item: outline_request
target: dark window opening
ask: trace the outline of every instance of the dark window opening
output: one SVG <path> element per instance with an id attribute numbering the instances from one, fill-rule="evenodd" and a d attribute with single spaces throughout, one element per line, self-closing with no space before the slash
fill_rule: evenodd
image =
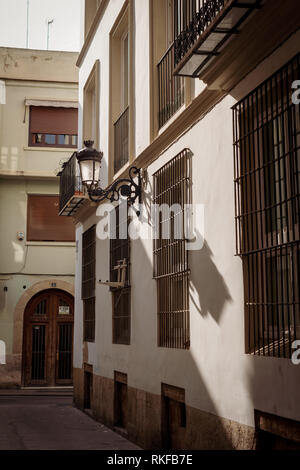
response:
<path id="1" fill-rule="evenodd" d="M 297 56 L 233 107 L 234 119 L 235 186 L 236 226 L 237 254 L 241 255 L 243 262 L 244 278 L 246 329 L 245 333 L 246 345 L 246 352 L 260 355 L 291 358 L 292 352 L 292 343 L 300 337 L 299 284 L 300 282 L 299 199 L 300 129 L 300 107 L 292 102 L 292 83 L 300 75 L 299 54 Z"/>
<path id="2" fill-rule="evenodd" d="M 82 241 L 82 294 L 84 314 L 84 341 L 93 342 L 95 339 L 95 293 L 96 259 L 96 226 L 93 226 L 83 234 Z"/>
<path id="3" fill-rule="evenodd" d="M 113 330 L 113 344 L 130 345 L 131 311 L 130 266 L 130 243 L 128 233 L 128 226 L 129 222 L 127 202 L 126 205 L 116 207 L 112 216 L 116 221 L 115 233 L 111 233 L 110 248 L 110 281 L 115 282 L 122 279 L 122 269 L 125 269 L 125 283 L 124 287 L 116 288 L 112 288 Z M 127 266 L 124 268 L 117 268 L 123 264 Z"/>
<path id="4" fill-rule="evenodd" d="M 188 253 L 184 234 L 185 216 L 184 205 L 190 203 L 190 156 L 188 150 L 184 150 L 154 174 L 154 197 L 153 202 L 159 206 L 166 204 L 170 207 L 176 203 L 177 208 L 169 214 L 163 215 L 160 211 L 158 237 L 154 242 L 154 277 L 157 282 L 158 329 L 158 346 L 162 347 L 188 349 L 190 344 L 189 309 L 189 276 Z M 177 233 L 177 226 L 181 227 L 182 231 Z M 169 233 L 169 237 L 165 236 Z"/>

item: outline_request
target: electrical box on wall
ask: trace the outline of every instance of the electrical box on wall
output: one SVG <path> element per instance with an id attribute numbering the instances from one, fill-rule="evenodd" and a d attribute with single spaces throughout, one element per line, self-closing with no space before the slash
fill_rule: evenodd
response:
<path id="1" fill-rule="evenodd" d="M 19 241 L 23 241 L 25 237 L 25 233 L 23 232 L 17 232 L 17 238 Z"/>

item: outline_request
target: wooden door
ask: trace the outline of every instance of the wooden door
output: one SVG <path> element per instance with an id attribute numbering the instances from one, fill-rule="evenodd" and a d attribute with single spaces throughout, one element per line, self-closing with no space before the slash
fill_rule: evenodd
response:
<path id="1" fill-rule="evenodd" d="M 115 422 L 115 426 L 121 428 L 126 429 L 127 421 L 127 405 L 128 399 L 127 388 L 127 384 L 126 384 L 119 382 L 115 382 L 115 416 L 114 420 Z"/>
<path id="2" fill-rule="evenodd" d="M 74 311 L 74 300 L 72 296 L 65 292 L 57 290 L 47 290 L 36 295 L 28 304 L 25 311 L 24 322 L 23 367 L 23 382 L 25 386 L 42 386 L 71 385 L 73 377 L 73 333 Z"/>
<path id="3" fill-rule="evenodd" d="M 172 399 L 167 397 L 164 398 L 165 414 L 165 426 L 164 447 L 171 449 L 176 449 L 176 450 L 184 448 L 185 436 L 186 419 L 185 414 L 185 404 Z"/>

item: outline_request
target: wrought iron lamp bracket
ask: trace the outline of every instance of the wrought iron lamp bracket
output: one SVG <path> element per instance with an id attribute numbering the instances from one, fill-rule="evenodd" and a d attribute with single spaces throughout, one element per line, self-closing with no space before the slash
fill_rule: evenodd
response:
<path id="1" fill-rule="evenodd" d="M 130 205 L 134 204 L 137 198 L 138 198 L 140 205 L 141 203 L 141 173 L 139 168 L 133 166 L 129 170 L 129 178 L 122 178 L 117 180 L 111 184 L 108 188 L 104 190 L 98 186 L 91 185 L 88 189 L 88 195 L 91 201 L 99 203 L 106 199 L 112 202 L 116 202 L 120 200 L 120 196 L 126 197 Z M 138 178 L 138 182 L 133 181 L 136 176 Z"/>

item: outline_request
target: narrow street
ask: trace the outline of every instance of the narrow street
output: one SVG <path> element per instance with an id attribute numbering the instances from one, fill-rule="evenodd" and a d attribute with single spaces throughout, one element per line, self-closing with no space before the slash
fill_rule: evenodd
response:
<path id="1" fill-rule="evenodd" d="M 0 395 L 0 450 L 135 450 L 139 448 L 104 426 L 73 406 L 71 396 L 33 396 Z"/>

